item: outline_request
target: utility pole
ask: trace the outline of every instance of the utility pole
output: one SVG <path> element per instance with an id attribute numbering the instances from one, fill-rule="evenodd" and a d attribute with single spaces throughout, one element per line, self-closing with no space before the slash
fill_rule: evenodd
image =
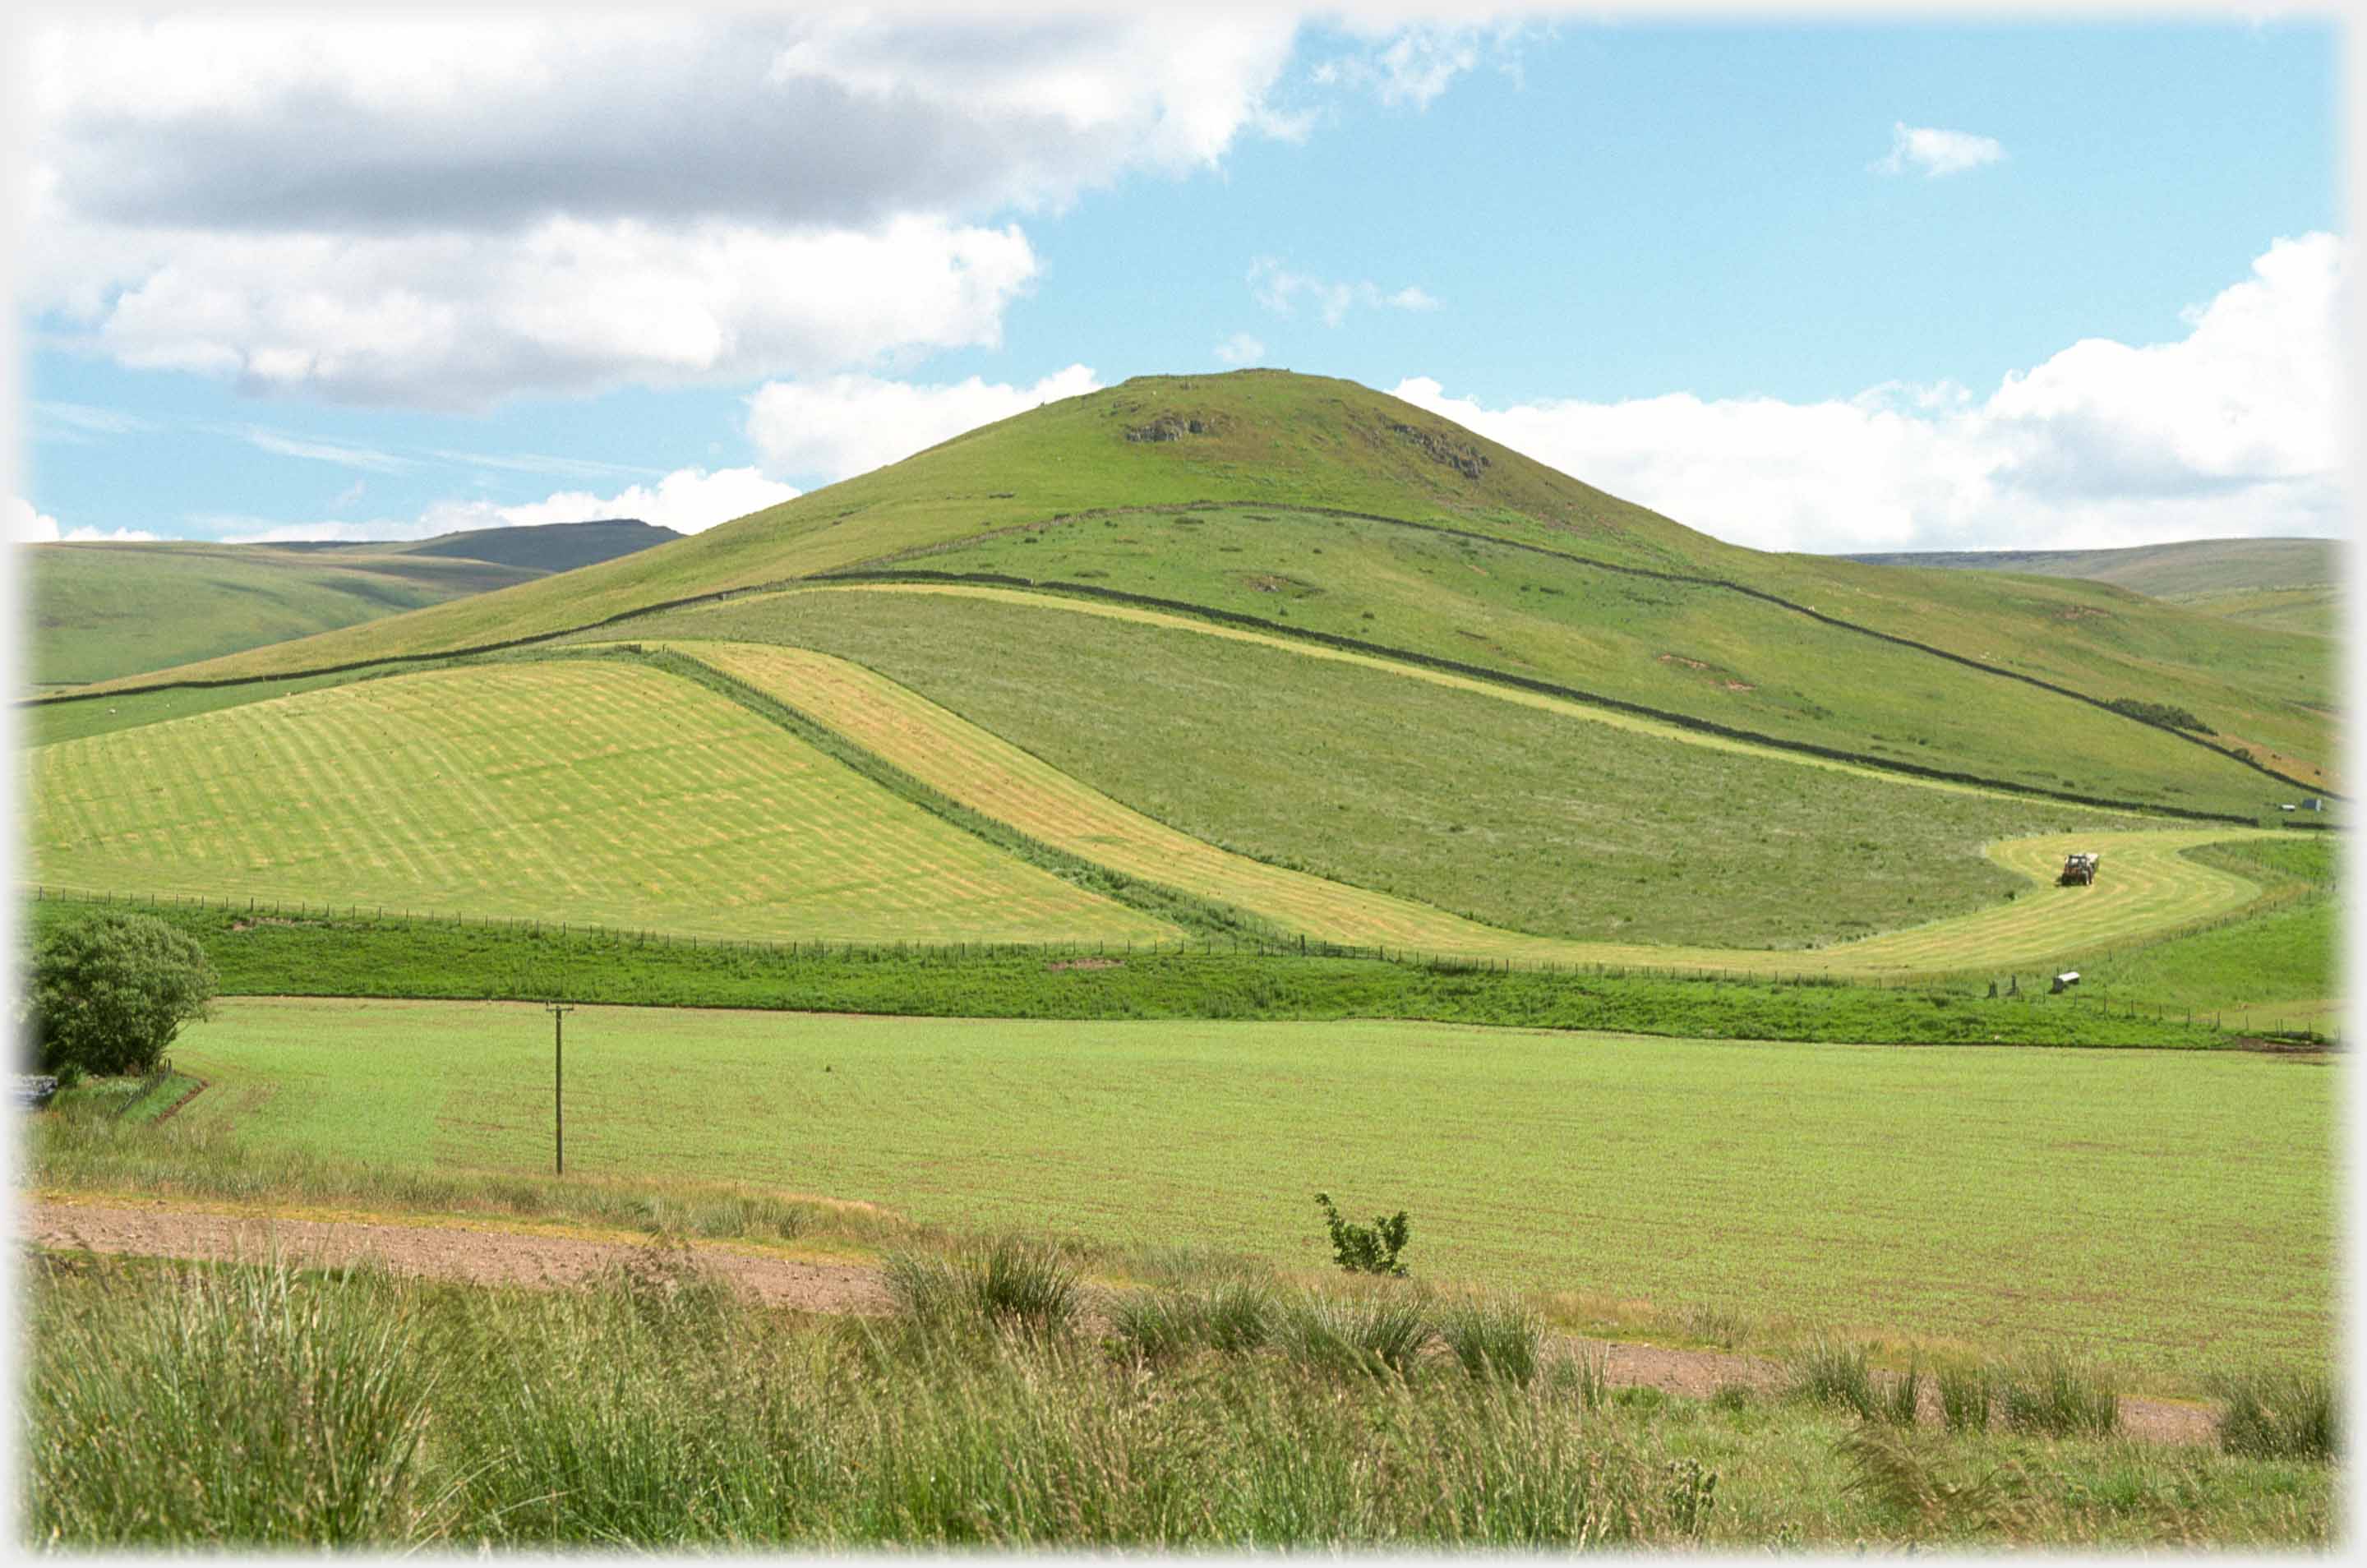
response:
<path id="1" fill-rule="evenodd" d="M 546 1005 L 554 1021 L 554 1141 L 555 1174 L 563 1176 L 563 1014 L 575 1010 L 572 1007 L 553 1003 Z"/>

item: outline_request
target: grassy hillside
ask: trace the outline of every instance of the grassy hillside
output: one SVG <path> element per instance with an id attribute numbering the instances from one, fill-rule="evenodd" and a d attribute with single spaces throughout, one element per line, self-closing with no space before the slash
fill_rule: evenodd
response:
<path id="1" fill-rule="evenodd" d="M 791 593 L 652 620 L 644 634 L 799 643 L 863 664 L 1156 822 L 1248 857 L 1468 915 L 1490 925 L 1591 941 L 1803 948 L 1995 905 L 2023 883 L 1980 855 L 1984 842 L 2019 835 L 2161 825 L 2065 807 L 1942 791 L 1670 740 L 1388 671 L 1231 638 L 1037 604 L 919 594 L 832 592 Z M 941 657 L 947 637 L 969 651 L 958 661 Z"/>
<path id="2" fill-rule="evenodd" d="M 26 646 L 32 683 L 44 686 L 75 685 L 119 678 L 311 635 L 530 581 L 532 570 L 463 558 L 413 557 L 348 547 L 314 551 L 270 547 L 168 543 L 92 543 L 25 546 L 17 558 L 25 570 L 30 624 Z"/>
<path id="3" fill-rule="evenodd" d="M 95 890 L 163 892 L 446 910 L 739 937 L 899 941 L 1145 940 L 1177 934 L 1173 928 L 1024 863 L 950 827 L 727 701 L 654 671 L 606 661 L 413 674 L 324 690 L 42 748 L 32 754 L 28 867 L 40 881 Z"/>
<path id="4" fill-rule="evenodd" d="M 2171 744 L 2195 753 L 2160 784 L 2160 799 L 2214 799 L 2249 810 L 2289 787 L 2134 721 L 2004 677 L 2011 673 L 2062 684 L 2099 703 L 2125 697 L 2190 709 L 2223 748 L 2240 746 L 2314 785 L 2332 761 L 2330 669 L 2324 642 L 2182 612 L 2093 584 L 1908 571 L 1732 547 L 1598 491 L 1391 398 L 1346 383 L 1273 371 L 1209 378 L 1145 378 L 968 433 L 914 457 L 655 551 L 390 621 L 191 667 L 186 675 L 221 678 L 433 651 L 576 627 L 662 602 L 870 564 L 943 564 L 928 552 L 969 543 L 976 566 L 1024 550 L 1116 587 L 1206 589 L 1229 572 L 1233 597 L 1287 598 L 1249 579 L 1299 580 L 1321 591 L 1291 615 L 1322 615 L 1353 597 L 1382 624 L 1440 640 L 1474 662 L 1528 660 L 1528 672 L 1642 699 L 1688 671 L 1704 678 L 1703 704 L 1747 706 L 1806 735 L 1840 694 L 1871 684 L 1908 693 L 1918 712 L 1944 714 L 2039 770 L 2067 747 L 2117 751 Z M 1209 501 L 1239 502 L 1222 515 L 1238 534 L 1268 527 L 1270 550 L 1171 537 L 1147 560 L 1104 559 L 1123 535 L 1151 541 L 1138 524 L 1095 515 Z M 1309 519 L 1309 508 L 1341 509 L 1427 525 L 1431 535 Z M 1462 563 L 1442 527 L 1555 552 L 1551 557 L 1472 543 L 1487 558 Z M 1942 752 L 1922 728 L 1891 721 L 1866 743 Z M 1872 634 L 1926 642 L 1954 659 L 1900 647 Z M 1540 573 L 1524 606 L 1508 580 Z M 1587 604 L 1603 607 L 1599 636 Z M 1750 630 L 1712 637 L 1730 621 Z"/>
<path id="5" fill-rule="evenodd" d="M 126 677 L 344 627 L 514 585 L 678 538 L 673 531 L 629 520 L 466 531 L 414 543 L 263 546 L 190 543 L 85 543 L 28 545 L 17 558 L 25 571 L 31 626 L 26 647 L 33 685 L 71 686 Z"/>
<path id="6" fill-rule="evenodd" d="M 2298 537 L 2199 540 L 2112 549 L 2047 551 L 1983 551 L 1863 554 L 1846 558 L 1870 564 L 1972 570 L 2080 578 L 2111 584 L 2210 614 L 2288 631 L 2332 637 L 2341 630 L 2342 545 L 2337 540 Z"/>
<path id="7" fill-rule="evenodd" d="M 633 554 L 685 537 L 675 530 L 633 519 L 605 519 L 577 523 L 466 530 L 396 547 L 407 556 L 463 558 L 529 569 L 543 573 L 558 573 Z"/>

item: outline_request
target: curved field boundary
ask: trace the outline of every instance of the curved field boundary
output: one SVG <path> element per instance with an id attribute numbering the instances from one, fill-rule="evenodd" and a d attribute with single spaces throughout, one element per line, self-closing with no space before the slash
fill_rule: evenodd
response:
<path id="1" fill-rule="evenodd" d="M 1771 592 L 1723 579 L 1626 566 L 1495 535 L 1344 509 L 1299 504 L 1286 510 L 1348 518 L 1497 545 L 1610 572 L 1734 592 L 1841 629 L 1915 650 L 1993 676 L 2017 681 L 2173 736 L 2293 787 L 2336 799 L 2347 798 L 2328 786 L 2295 779 L 2250 757 L 2162 722 L 2133 716 L 2081 691 L 1826 614 Z M 831 571 L 733 587 L 663 601 L 569 627 L 455 649 L 383 657 L 266 675 L 97 685 L 95 689 L 17 699 L 19 707 L 179 689 L 216 689 L 276 680 L 300 679 L 520 649 L 601 629 L 646 615 L 834 579 L 934 578 L 946 581 L 989 581 L 1034 589 L 1036 582 L 983 574 L 871 571 L 860 563 Z M 2250 818 L 2159 806 L 2103 802 L 1763 736 L 1562 687 L 1555 692 L 1716 733 L 1728 733 L 1772 746 L 1840 757 L 1885 771 L 1925 774 L 2073 802 L 2149 811 L 2199 820 L 2249 822 Z M 1052 583 L 1063 592 L 1157 605 L 1259 626 L 1303 638 L 1319 638 L 1401 659 L 1431 662 L 1500 682 L 1546 687 L 1517 675 L 1272 623 L 1224 611 L 1078 583 Z M 1206 501 L 1053 514 L 1046 525 L 1094 517 L 1265 503 L 1262 502 Z M 873 558 L 883 563 L 973 544 L 980 535 Z"/>
<path id="2" fill-rule="evenodd" d="M 2126 813 L 2252 827 L 2250 817 L 2143 802 L 2094 797 L 1794 740 L 1457 660 L 1326 632 L 1299 628 L 1236 612 L 1062 580 L 1030 581 L 996 573 L 952 573 L 920 570 L 866 573 L 835 572 L 801 580 L 779 592 L 836 587 L 999 590 L 1013 597 L 1045 604 L 1072 599 L 1166 612 L 1180 625 L 1195 621 L 1247 628 L 1300 648 L 1325 647 L 1566 700 L 1590 708 L 1625 714 L 1698 735 L 1720 737 L 1772 751 L 1840 762 L 1886 774 L 1966 785 L 1978 790 Z"/>
<path id="3" fill-rule="evenodd" d="M 2293 787 L 2338 799 L 2345 798 L 2332 789 L 2292 777 L 2236 750 L 2158 720 L 2143 717 L 2112 706 L 2108 701 L 2043 678 L 1991 664 L 1951 650 L 1830 615 L 1761 589 L 1727 579 L 1620 564 L 1499 535 L 1340 508 L 1303 505 L 1274 506 L 1274 511 L 1345 518 L 1494 545 L 1621 575 L 1716 589 L 1744 595 L 1839 629 L 1920 652 L 1991 676 L 2020 682 L 2166 733 Z M 1210 507 L 1266 506 L 1267 501 L 1251 500 L 1170 503 L 1054 516 L 1048 524 L 1143 513 L 1172 514 Z M 874 559 L 878 567 L 976 543 L 977 537 L 923 547 Z M 873 563 L 859 563 L 819 576 L 866 573 L 874 570 Z M 1077 584 L 1059 584 L 1064 589 L 1086 592 L 1111 592 Z M 1200 613 L 1223 615 L 1227 612 L 1206 610 Z"/>
<path id="4" fill-rule="evenodd" d="M 662 645 L 716 668 L 834 729 L 957 801 L 1082 858 L 1268 916 L 1321 942 L 1406 948 L 1449 957 L 1766 974 L 1869 975 L 2029 964 L 2081 947 L 2138 940 L 2169 927 L 2241 908 L 2260 892 L 2250 880 L 2184 857 L 2193 845 L 2273 832 L 2197 829 L 2044 836 L 1991 846 L 1990 857 L 2036 884 L 2015 900 L 1988 909 L 1817 951 L 1766 951 L 1575 942 L 1498 930 L 1414 902 L 1267 864 L 1213 846 L 1123 806 L 1028 752 L 875 672 L 831 655 L 773 645 L 688 639 Z M 2048 884 L 2072 848 L 2103 851 L 2106 876 L 2092 888 L 2056 888 Z"/>
<path id="5" fill-rule="evenodd" d="M 30 757 L 28 845 L 45 882 L 220 897 L 295 898 L 368 907 L 468 909 L 493 917 L 541 917 L 728 938 L 1019 942 L 1176 939 L 1178 928 L 1056 876 L 941 820 L 736 704 L 668 674 L 617 661 L 572 660 L 417 673 L 321 691 L 41 748 Z"/>
<path id="6" fill-rule="evenodd" d="M 1076 600 L 1054 593 L 962 583 L 910 582 L 851 583 L 818 580 L 782 593 L 845 592 L 946 594 L 1065 611 L 1266 647 L 1305 657 L 1358 666 L 1680 743 L 1948 793 L 2023 799 L 2037 792 L 1927 769 L 1906 772 L 1877 760 L 1862 761 L 1825 749 L 1805 750 L 1719 727 L 1698 728 L 1631 705 L 1575 695 L 1524 678 L 1460 673 L 1443 660 L 1319 644 L 1285 629 L 1230 625 L 1137 604 Z M 2155 809 L 2064 800 L 2077 808 L 2156 815 Z"/>

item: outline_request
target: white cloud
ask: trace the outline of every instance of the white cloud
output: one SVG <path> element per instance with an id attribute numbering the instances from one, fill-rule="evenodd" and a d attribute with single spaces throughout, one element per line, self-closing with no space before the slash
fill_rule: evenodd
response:
<path id="1" fill-rule="evenodd" d="M 1351 15 L 1340 19 L 1350 32 L 1364 34 L 1372 43 L 1363 52 L 1336 56 L 1319 62 L 1308 74 L 1318 85 L 1349 87 L 1370 92 L 1386 106 L 1425 109 L 1462 75 L 1478 67 L 1484 56 L 1517 83 L 1520 77 L 1519 46 L 1527 33 L 1521 21 L 1457 25 Z"/>
<path id="2" fill-rule="evenodd" d="M 1730 541 L 1762 548 L 1831 551 L 1930 548 L 2096 547 L 2210 536 L 2343 535 L 2346 384 L 2340 302 L 2346 250 L 2333 234 L 2279 240 L 2253 264 L 2252 276 L 2186 314 L 2186 336 L 2145 347 L 2088 339 L 2005 379 L 1985 399 L 1954 387 L 1872 389 L 1853 399 L 1801 404 L 1761 398 L 1704 400 L 1686 393 L 1607 403 L 1562 399 L 1490 410 L 1423 377 L 1402 381 L 1394 393 L 1598 486 Z"/>
<path id="3" fill-rule="evenodd" d="M 1897 175 L 1911 165 L 1920 170 L 1928 179 L 1955 174 L 2003 160 L 2006 152 L 1996 139 L 1956 130 L 1912 127 L 1895 121 L 1893 144 L 1886 156 L 1869 166 L 1876 172 Z"/>
<path id="4" fill-rule="evenodd" d="M 468 409 L 521 392 L 590 393 L 629 382 L 668 386 L 866 362 L 891 347 L 930 349 L 996 344 L 1003 309 L 1036 275 L 1035 254 L 1018 229 L 988 230 L 912 218 L 872 232 L 784 233 L 718 223 L 664 231 L 636 220 L 549 220 L 515 236 L 178 233 L 152 251 L 154 266 L 88 318 L 88 341 L 128 367 L 229 375 L 251 390 L 311 394 L 339 401 Z M 128 236 L 124 255 L 156 237 Z"/>
<path id="5" fill-rule="evenodd" d="M 1100 385 L 1091 368 L 1078 363 L 1026 387 L 987 383 L 974 376 L 953 385 L 921 385 L 850 374 L 810 382 L 769 382 L 751 397 L 748 432 L 770 473 L 819 476 L 831 482 L 888 464 L 971 429 L 1033 409 L 1040 404 L 1096 390 Z"/>
<path id="6" fill-rule="evenodd" d="M 652 486 L 635 485 L 606 497 L 588 491 L 562 491 L 538 502 L 506 505 L 481 501 L 449 500 L 432 503 L 419 517 L 289 524 L 245 517 L 193 516 L 189 522 L 222 530 L 225 543 L 268 543 L 308 540 L 370 541 L 426 538 L 455 532 L 503 526 L 529 526 L 615 518 L 634 518 L 685 533 L 696 533 L 795 498 L 800 491 L 748 468 L 713 471 L 691 468 L 670 473 Z"/>
<path id="7" fill-rule="evenodd" d="M 61 542 L 153 541 L 160 536 L 152 532 L 120 528 L 106 531 L 82 526 L 63 531 L 54 517 L 42 513 L 21 497 L 9 496 L 0 507 L 0 538 L 17 544 Z"/>
<path id="8" fill-rule="evenodd" d="M 266 428 L 249 426 L 231 432 L 217 430 L 217 434 L 233 434 L 260 450 L 275 455 L 327 462 L 366 471 L 390 474 L 402 472 L 415 466 L 411 460 L 372 448 L 331 440 L 290 435 Z"/>
<path id="9" fill-rule="evenodd" d="M 1326 326 L 1339 327 L 1352 310 L 1386 308 L 1412 310 L 1435 310 L 1440 302 L 1416 285 L 1386 293 L 1371 281 L 1340 282 L 1294 271 L 1273 256 L 1259 256 L 1252 261 L 1246 276 L 1253 297 L 1261 306 L 1279 315 L 1291 316 L 1302 300 L 1311 305 Z"/>
<path id="10" fill-rule="evenodd" d="M 1218 344 L 1214 350 L 1214 355 L 1220 363 L 1237 367 L 1255 364 L 1264 354 L 1265 346 L 1262 341 L 1246 333 L 1235 333 Z"/>
<path id="11" fill-rule="evenodd" d="M 345 511 L 359 502 L 365 493 L 366 482 L 360 479 L 357 479 L 339 492 L 330 502 L 333 511 Z"/>
<path id="12" fill-rule="evenodd" d="M 45 331 L 135 367 L 221 374 L 253 390 L 416 406 L 476 408 L 510 395 L 832 373 L 904 354 L 998 343 L 1002 311 L 1037 272 L 1025 234 L 988 214 L 1054 210 L 1135 169 L 1176 175 L 1214 166 L 1240 136 L 1304 130 L 1265 101 L 1291 51 L 1296 17 L 1169 8 L 1138 16 L 1054 13 L 1027 21 L 958 16 L 198 17 L 56 25 L 34 39 L 32 218 L 20 282 Z"/>

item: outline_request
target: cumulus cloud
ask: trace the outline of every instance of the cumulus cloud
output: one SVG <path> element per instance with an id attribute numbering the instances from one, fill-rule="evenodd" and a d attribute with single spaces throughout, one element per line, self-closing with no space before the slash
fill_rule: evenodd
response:
<path id="1" fill-rule="evenodd" d="M 653 485 L 634 485 L 606 497 L 588 491 L 561 491 L 538 502 L 504 505 L 479 500 L 448 500 L 433 503 L 418 517 L 289 524 L 235 517 L 196 517 L 191 521 L 223 530 L 225 543 L 270 543 L 306 540 L 368 541 L 426 538 L 455 532 L 505 526 L 529 526 L 615 518 L 634 518 L 687 534 L 699 532 L 797 497 L 798 490 L 765 477 L 751 467 L 714 471 L 688 468 L 668 474 Z"/>
<path id="2" fill-rule="evenodd" d="M 840 479 L 886 465 L 973 428 L 1036 408 L 1040 404 L 1096 390 L 1101 386 L 1091 368 L 1076 363 L 1027 387 L 986 382 L 975 376 L 953 384 L 922 385 L 853 374 L 804 382 L 768 382 L 750 398 L 747 431 L 768 472 Z"/>
<path id="3" fill-rule="evenodd" d="M 1252 365 L 1263 355 L 1266 347 L 1262 341 L 1246 333 L 1234 333 L 1218 344 L 1214 350 L 1214 355 L 1220 363 L 1236 367 Z"/>
<path id="4" fill-rule="evenodd" d="M 583 394 L 619 385 L 827 374 L 914 352 L 997 344 L 1002 311 L 1036 275 L 1036 256 L 1022 230 L 990 215 L 1052 209 L 1138 168 L 1173 174 L 1213 166 L 1241 135 L 1295 131 L 1265 101 L 1292 49 L 1296 18 L 1170 9 L 1138 15 L 1056 14 L 1021 24 L 984 16 L 198 17 L 61 24 L 34 40 L 32 220 L 20 282 L 44 327 L 134 367 L 221 374 L 249 389 L 359 402 L 469 408 L 523 392 Z"/>
<path id="5" fill-rule="evenodd" d="M 154 541 L 160 536 L 152 532 L 120 528 L 106 531 L 82 526 L 62 530 L 55 518 L 40 512 L 21 497 L 8 496 L 0 507 L 0 537 L 17 544 L 65 542 Z"/>
<path id="6" fill-rule="evenodd" d="M 1895 122 L 1892 148 L 1886 156 L 1870 166 L 1876 172 L 1897 175 L 1914 166 L 1930 178 L 1955 174 L 2003 160 L 2006 152 L 1996 139 L 1951 130 L 1909 127 L 1902 122 Z"/>
<path id="7" fill-rule="evenodd" d="M 2347 388 L 2340 308 L 2346 248 L 2335 235 L 2281 239 L 2254 262 L 2250 276 L 2185 314 L 2185 336 L 2139 347 L 2100 339 L 2075 344 L 1980 397 L 1961 387 L 1875 387 L 1852 399 L 1801 404 L 1763 398 L 1705 400 L 1685 393 L 1606 403 L 1567 399 L 1489 409 L 1424 377 L 1402 381 L 1394 393 L 1603 488 L 1730 541 L 1762 548 L 1826 551 L 2001 547 L 2101 547 L 2197 536 L 2345 534 L 2343 475 Z"/>
<path id="8" fill-rule="evenodd" d="M 1311 306 L 1326 326 L 1339 327 L 1353 309 L 1435 310 L 1439 302 L 1418 286 L 1408 286 L 1387 293 L 1371 281 L 1341 282 L 1295 271 L 1272 255 L 1254 258 L 1246 276 L 1253 297 L 1261 306 L 1279 315 L 1291 316 L 1302 302 Z"/>

